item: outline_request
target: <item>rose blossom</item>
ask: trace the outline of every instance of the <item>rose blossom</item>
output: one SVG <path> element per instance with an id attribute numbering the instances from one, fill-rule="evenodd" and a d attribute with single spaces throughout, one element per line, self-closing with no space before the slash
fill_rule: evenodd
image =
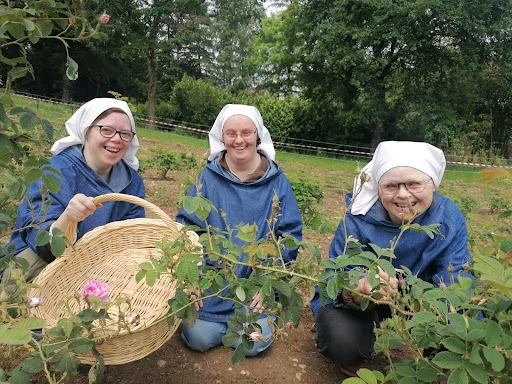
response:
<path id="1" fill-rule="evenodd" d="M 104 24 L 109 22 L 110 16 L 107 14 L 105 13 L 100 16 L 99 21 Z"/>
<path id="2" fill-rule="evenodd" d="M 107 283 L 101 283 L 95 280 L 91 280 L 86 282 L 83 292 L 84 301 L 88 301 L 90 295 L 97 297 L 100 301 L 109 301 L 109 287 Z"/>
<path id="3" fill-rule="evenodd" d="M 37 307 L 41 305 L 43 301 L 43 299 L 39 297 L 32 297 L 30 300 L 29 304 L 31 308 L 33 308 Z"/>
<path id="4" fill-rule="evenodd" d="M 249 335 L 249 339 L 255 342 L 258 342 L 263 340 L 263 337 L 261 333 L 259 332 L 253 332 Z"/>

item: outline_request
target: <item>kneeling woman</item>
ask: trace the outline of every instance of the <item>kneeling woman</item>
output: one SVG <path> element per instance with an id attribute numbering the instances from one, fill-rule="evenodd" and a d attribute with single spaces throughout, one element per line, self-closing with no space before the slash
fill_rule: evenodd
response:
<path id="1" fill-rule="evenodd" d="M 187 225 L 195 225 L 205 229 L 206 223 L 225 232 L 241 223 L 258 226 L 256 240 L 265 238 L 268 231 L 268 221 L 272 216 L 273 196 L 277 194 L 281 209 L 274 228 L 274 233 L 278 238 L 286 234 L 302 240 L 302 220 L 294 194 L 287 178 L 281 169 L 274 161 L 275 151 L 270 135 L 257 108 L 248 105 L 228 104 L 220 112 L 209 133 L 210 153 L 206 166 L 197 179 L 201 195 L 211 201 L 219 211 L 211 211 L 206 221 L 202 222 L 195 214 L 188 214 L 182 207 L 175 220 Z M 192 327 L 182 321 L 182 338 L 190 348 L 203 352 L 211 348 L 222 344 L 222 337 L 229 331 L 227 323 L 228 318 L 234 315 L 235 307 L 234 302 L 218 297 L 212 297 L 197 305 L 199 318 Z M 262 341 L 254 343 L 254 347 L 246 352 L 246 356 L 253 356 L 268 348 L 272 342 L 272 330 L 267 319 L 263 313 L 257 322 L 262 331 Z M 298 248 L 283 248 L 282 253 L 283 262 L 288 263 L 296 258 Z M 257 312 L 262 312 L 262 305 L 258 291 L 247 305 Z M 239 266 L 236 271 L 237 278 L 248 278 L 252 272 L 252 268 L 245 266 Z M 198 192 L 196 185 L 192 185 L 188 192 L 188 196 L 196 196 Z M 245 243 L 234 234 L 231 239 L 242 247 Z M 243 261 L 243 255 L 239 255 L 238 259 Z"/>
<path id="2" fill-rule="evenodd" d="M 407 267 L 421 279 L 437 286 L 441 284 L 448 285 L 462 275 L 471 277 L 464 266 L 471 262 L 468 246 L 468 233 L 464 217 L 459 208 L 452 201 L 436 192 L 442 180 L 446 164 L 443 152 L 430 144 L 418 142 L 398 142 L 391 141 L 379 143 L 371 162 L 364 167 L 354 186 L 354 192 L 346 195 L 346 205 L 350 204 L 355 193 L 360 190 L 345 218 L 346 232 L 342 221 L 339 225 L 330 247 L 329 255 L 331 259 L 343 254 L 346 240 L 345 234 L 358 240 L 363 246 L 371 243 L 383 248 L 388 248 L 392 239 L 399 235 L 402 223 L 413 222 L 423 226 L 436 223 L 442 224 L 439 229 L 443 236 L 437 236 L 433 239 L 423 232 L 405 231 L 397 244 L 392 262 L 395 268 Z M 371 357 L 375 340 L 374 326 L 391 313 L 388 306 L 378 305 L 363 312 L 360 307 L 361 296 L 348 291 L 341 291 L 337 300 L 322 305 L 317 295 L 310 305 L 315 316 L 317 349 L 324 355 L 341 365 L 343 373 L 352 375 Z M 378 292 L 385 296 L 398 288 L 397 276 L 390 276 L 380 269 L 379 277 L 391 291 L 383 288 Z M 370 295 L 372 287 L 363 276 L 354 291 L 366 295 Z M 369 180 L 361 186 L 361 178 Z"/>

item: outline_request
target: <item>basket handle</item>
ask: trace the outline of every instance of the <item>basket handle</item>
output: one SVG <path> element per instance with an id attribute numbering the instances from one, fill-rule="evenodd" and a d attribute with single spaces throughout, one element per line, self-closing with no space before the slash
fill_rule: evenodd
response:
<path id="1" fill-rule="evenodd" d="M 136 196 L 126 194 L 116 193 L 110 193 L 97 196 L 92 199 L 95 204 L 110 201 L 121 201 L 135 204 L 140 206 L 148 210 L 154 214 L 160 219 L 170 228 L 175 228 L 176 224 L 164 211 L 155 205 L 143 199 Z M 66 233 L 66 237 L 69 239 L 73 239 L 75 235 L 77 228 L 77 222 L 72 221 L 68 226 Z"/>

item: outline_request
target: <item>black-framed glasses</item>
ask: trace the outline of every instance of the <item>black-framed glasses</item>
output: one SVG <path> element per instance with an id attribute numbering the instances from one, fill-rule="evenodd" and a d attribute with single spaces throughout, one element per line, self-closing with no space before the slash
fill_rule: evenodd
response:
<path id="1" fill-rule="evenodd" d="M 418 193 L 423 192 L 426 187 L 427 183 L 429 183 L 433 180 L 414 179 L 410 179 L 401 183 L 394 181 L 390 181 L 386 180 L 380 183 L 379 184 L 379 189 L 385 194 L 390 195 L 394 195 L 398 193 L 400 185 L 404 185 L 407 191 L 414 193 Z"/>
<path id="2" fill-rule="evenodd" d="M 97 127 L 100 129 L 100 133 L 103 137 L 110 138 L 114 137 L 118 133 L 120 137 L 123 141 L 127 142 L 129 142 L 134 139 L 135 134 L 136 133 L 130 130 L 117 130 L 113 127 L 106 125 L 92 124 L 91 127 Z"/>

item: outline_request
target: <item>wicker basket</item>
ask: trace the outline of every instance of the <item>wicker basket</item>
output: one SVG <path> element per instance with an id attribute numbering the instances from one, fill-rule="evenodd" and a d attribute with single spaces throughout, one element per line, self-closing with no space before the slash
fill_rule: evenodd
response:
<path id="1" fill-rule="evenodd" d="M 131 299 L 132 311 L 140 316 L 140 324 L 131 328 L 131 333 L 125 330 L 118 332 L 116 323 L 118 319 L 117 308 L 109 312 L 112 324 L 111 329 L 107 329 L 107 339 L 96 348 L 103 356 L 107 365 L 123 364 L 143 358 L 159 348 L 169 340 L 180 324 L 178 318 L 170 328 L 165 320 L 153 326 L 148 327 L 168 312 L 168 300 L 174 296 L 177 283 L 168 275 L 163 275 L 151 288 L 143 281 L 136 283 L 135 276 L 140 269 L 139 264 L 159 255 L 159 251 L 155 247 L 155 243 L 165 237 L 172 241 L 181 235 L 181 225 L 173 221 L 159 208 L 143 199 L 123 194 L 106 194 L 94 198 L 94 202 L 123 201 L 140 205 L 159 219 L 140 218 L 114 222 L 97 228 L 89 232 L 76 242 L 73 248 L 68 248 L 65 253 L 47 266 L 33 282 L 40 287 L 30 290 L 29 297 L 43 297 L 43 305 L 33 309 L 33 315 L 45 320 L 49 327 L 55 327 L 60 318 L 70 317 L 57 302 L 77 293 L 81 293 L 87 281 L 94 280 L 108 284 L 110 288 L 110 298 L 127 297 Z M 95 362 L 93 355 L 89 353 L 76 355 L 82 363 L 91 364 Z M 193 232 L 187 232 L 194 245 L 198 245 L 198 236 Z M 68 227 L 68 233 L 76 233 L 76 222 Z M 78 304 L 72 309 L 74 313 L 79 312 Z M 129 306 L 123 303 L 122 310 L 127 311 Z"/>

